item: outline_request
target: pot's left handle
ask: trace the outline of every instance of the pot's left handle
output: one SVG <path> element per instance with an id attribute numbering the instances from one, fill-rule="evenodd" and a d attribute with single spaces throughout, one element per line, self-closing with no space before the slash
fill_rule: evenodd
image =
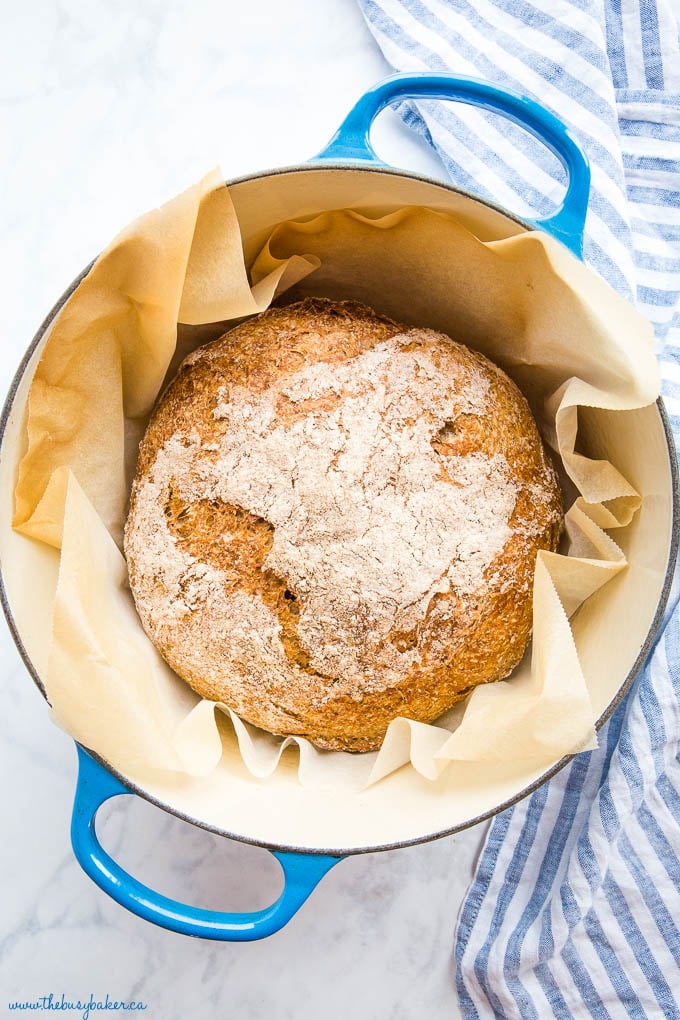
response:
<path id="1" fill-rule="evenodd" d="M 505 117 L 531 133 L 557 156 L 567 173 L 567 189 L 560 207 L 549 217 L 534 221 L 534 225 L 552 234 L 581 259 L 583 248 L 583 237 L 590 187 L 590 171 L 587 158 L 567 126 L 543 106 L 529 98 L 478 80 L 447 73 L 416 72 L 393 75 L 378 83 L 364 94 L 349 113 L 329 143 L 311 162 L 366 163 L 382 167 L 386 165 L 377 156 L 370 142 L 370 129 L 377 115 L 388 105 L 404 99 L 431 99 L 452 100 L 479 107 Z"/>
<path id="2" fill-rule="evenodd" d="M 105 892 L 124 907 L 145 920 L 178 933 L 206 939 L 226 941 L 250 941 L 264 938 L 280 930 L 292 918 L 327 872 L 342 858 L 337 856 L 271 851 L 283 868 L 285 881 L 283 892 L 277 901 L 269 907 L 256 912 L 233 913 L 209 911 L 187 905 L 164 896 L 139 882 L 118 865 L 102 847 L 95 832 L 95 817 L 100 806 L 111 797 L 132 792 L 78 745 L 79 767 L 71 829 L 71 839 L 76 858 L 87 875 Z"/>

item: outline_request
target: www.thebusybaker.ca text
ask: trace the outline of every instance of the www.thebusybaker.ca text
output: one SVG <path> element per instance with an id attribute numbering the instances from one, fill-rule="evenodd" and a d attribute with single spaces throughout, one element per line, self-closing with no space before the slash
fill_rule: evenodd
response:
<path id="1" fill-rule="evenodd" d="M 128 1001 L 111 999 L 107 993 L 104 999 L 96 999 L 92 993 L 87 1000 L 69 1000 L 63 992 L 60 998 L 51 993 L 33 1000 L 8 1002 L 9 1010 L 32 1011 L 40 1010 L 73 1011 L 79 1013 L 83 1020 L 89 1020 L 91 1013 L 97 1011 L 124 1011 L 128 1012 L 147 1009 L 147 1004 L 141 1001 L 132 1000 Z"/>

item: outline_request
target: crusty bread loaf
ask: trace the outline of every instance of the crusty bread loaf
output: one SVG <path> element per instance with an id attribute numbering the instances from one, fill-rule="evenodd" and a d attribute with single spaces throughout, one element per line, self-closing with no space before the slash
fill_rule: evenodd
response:
<path id="1" fill-rule="evenodd" d="M 397 716 L 431 722 L 477 685 L 506 677 L 521 659 L 531 631 L 533 570 L 538 549 L 556 549 L 563 515 L 559 487 L 528 406 L 513 382 L 485 357 L 439 333 L 398 325 L 359 304 L 310 299 L 257 316 L 189 356 L 157 405 L 141 445 L 124 540 L 131 586 L 143 627 L 174 670 L 202 695 L 230 706 L 244 719 L 273 733 L 304 735 L 321 748 L 366 751 L 380 746 L 389 722 Z"/>

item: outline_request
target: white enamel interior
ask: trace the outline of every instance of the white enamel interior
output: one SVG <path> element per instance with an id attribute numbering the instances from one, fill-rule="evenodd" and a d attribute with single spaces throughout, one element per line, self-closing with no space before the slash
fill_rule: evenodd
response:
<path id="1" fill-rule="evenodd" d="M 227 752 L 213 776 L 169 788 L 159 781 L 141 791 L 168 809 L 225 833 L 256 842 L 307 849 L 353 851 L 421 840 L 466 824 L 496 809 L 537 781 L 547 770 L 525 765 L 454 763 L 435 784 L 406 767 L 361 794 L 303 789 L 296 780 L 296 753 L 288 750 L 275 777 L 259 782 L 247 772 L 238 754 Z M 598 717 L 607 709 L 628 677 L 647 638 L 664 587 L 673 529 L 673 480 L 669 451 L 659 409 L 654 406 L 621 415 L 596 411 L 582 417 L 585 445 L 592 456 L 602 449 L 643 496 L 643 504 L 632 525 L 618 536 L 631 565 L 583 606 L 573 621 L 574 636 Z M 348 206 L 373 214 L 413 203 L 452 212 L 484 240 L 513 236 L 524 228 L 498 211 L 441 185 L 402 175 L 371 170 L 309 168 L 266 175 L 233 184 L 232 193 L 242 229 L 247 260 L 255 254 L 272 227 L 282 220 Z M 17 467 L 22 454 L 26 400 L 30 380 L 44 342 L 44 337 L 27 367 L 14 398 L 0 454 L 0 554 L 7 597 L 20 638 L 38 675 L 44 675 L 47 653 L 45 635 L 49 632 L 50 592 L 54 590 L 58 559 L 57 552 L 11 531 L 12 497 Z"/>

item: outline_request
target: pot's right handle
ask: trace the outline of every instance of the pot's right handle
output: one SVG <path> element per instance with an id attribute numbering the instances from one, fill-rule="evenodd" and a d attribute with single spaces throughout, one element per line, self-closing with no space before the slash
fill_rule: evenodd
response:
<path id="1" fill-rule="evenodd" d="M 460 77 L 454 74 L 421 72 L 394 75 L 379 83 L 365 93 L 350 112 L 326 147 L 312 160 L 338 163 L 357 162 L 385 166 L 373 150 L 369 136 L 373 120 L 387 106 L 399 100 L 425 98 L 460 101 L 503 115 L 531 133 L 547 146 L 561 162 L 567 173 L 567 190 L 562 203 L 553 215 L 533 222 L 536 227 L 548 231 L 582 259 L 583 236 L 590 186 L 590 171 L 587 158 L 566 126 L 555 116 L 533 100 L 475 79 Z"/>

